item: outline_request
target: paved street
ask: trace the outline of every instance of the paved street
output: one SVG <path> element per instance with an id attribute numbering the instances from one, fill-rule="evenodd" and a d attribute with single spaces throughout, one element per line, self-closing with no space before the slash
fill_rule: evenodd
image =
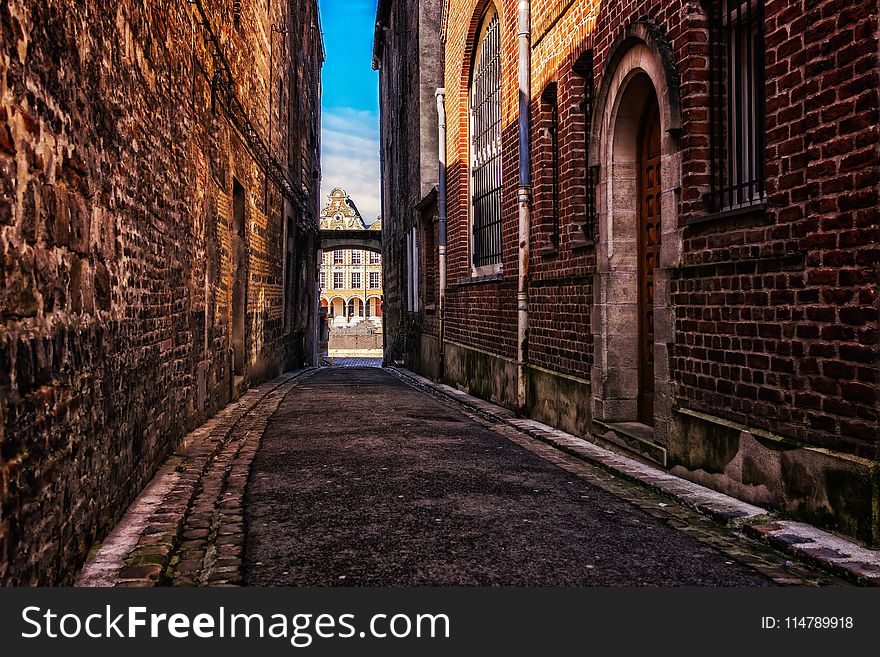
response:
<path id="1" fill-rule="evenodd" d="M 244 582 L 251 585 L 701 585 L 756 586 L 810 581 L 811 572 L 785 568 L 785 562 L 767 548 L 678 510 L 649 492 L 626 488 L 623 496 L 614 494 L 616 483 L 585 464 L 566 470 L 496 431 L 454 405 L 443 403 L 383 370 L 372 368 L 323 368 L 288 392 L 269 421 L 253 462 L 244 504 L 246 524 Z"/>
<path id="2" fill-rule="evenodd" d="M 448 398 L 397 370 L 354 366 L 295 371 L 254 388 L 190 434 L 181 450 L 170 457 L 77 576 L 79 586 L 402 585 L 709 585 L 740 586 L 843 584 L 841 579 L 801 563 L 674 500 L 536 438 L 467 397 Z"/>
<path id="3" fill-rule="evenodd" d="M 341 357 L 334 357 L 332 360 L 334 367 L 373 367 L 378 368 L 382 366 L 383 359 L 380 357 L 364 356 L 345 356 Z"/>

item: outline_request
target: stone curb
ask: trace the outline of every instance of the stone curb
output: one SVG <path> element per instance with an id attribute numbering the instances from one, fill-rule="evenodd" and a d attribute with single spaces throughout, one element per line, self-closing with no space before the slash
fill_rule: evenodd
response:
<path id="1" fill-rule="evenodd" d="M 219 456 L 224 457 L 224 468 L 231 463 L 224 450 L 230 443 L 233 432 L 243 420 L 248 424 L 248 415 L 269 396 L 308 376 L 316 370 L 308 369 L 289 373 L 249 390 L 238 400 L 227 405 L 202 425 L 185 436 L 178 451 L 170 456 L 125 513 L 98 549 L 89 559 L 75 579 L 74 586 L 91 587 L 123 586 L 128 587 L 147 587 L 160 585 L 166 575 L 166 571 L 184 536 L 191 509 L 204 489 L 203 482 L 211 489 L 215 484 L 204 479 Z M 243 427 L 248 434 L 252 427 Z"/>
<path id="2" fill-rule="evenodd" d="M 503 423 L 533 438 L 672 499 L 682 505 L 693 509 L 728 527 L 742 527 L 746 534 L 790 555 L 865 586 L 880 586 L 880 551 L 870 550 L 852 542 L 804 523 L 777 519 L 770 511 L 681 478 L 626 456 L 613 452 L 587 440 L 530 419 L 518 417 L 511 410 L 478 398 L 445 384 L 437 383 L 401 367 L 387 367 L 388 371 L 407 383 L 471 409 L 492 422 Z"/>

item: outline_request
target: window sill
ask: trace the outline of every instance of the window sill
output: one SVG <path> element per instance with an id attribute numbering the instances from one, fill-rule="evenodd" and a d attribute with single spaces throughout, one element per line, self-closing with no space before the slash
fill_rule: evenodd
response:
<path id="1" fill-rule="evenodd" d="M 589 248 L 593 247 L 596 243 L 592 240 L 588 240 L 583 238 L 576 238 L 571 241 L 570 245 L 573 251 L 574 250 Z"/>
<path id="2" fill-rule="evenodd" d="M 538 249 L 539 256 L 548 258 L 553 257 L 558 255 L 559 251 L 558 247 L 553 244 L 548 244 Z"/>
<path id="3" fill-rule="evenodd" d="M 765 213 L 767 208 L 767 202 L 761 202 L 730 209 L 724 210 L 688 219 L 685 225 L 698 225 L 746 215 L 756 215 Z"/>
<path id="4" fill-rule="evenodd" d="M 475 285 L 487 283 L 499 282 L 503 280 L 503 276 L 500 271 L 498 273 L 462 278 L 457 280 L 452 284 L 455 286 L 460 286 Z"/>

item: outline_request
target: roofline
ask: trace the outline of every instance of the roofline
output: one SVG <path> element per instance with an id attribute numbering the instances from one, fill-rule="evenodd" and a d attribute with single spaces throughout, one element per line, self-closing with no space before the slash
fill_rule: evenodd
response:
<path id="1" fill-rule="evenodd" d="M 378 0 L 372 52 L 372 66 L 373 70 L 379 70 L 381 59 L 381 51 L 384 44 L 384 31 L 387 27 L 388 20 L 390 16 L 391 6 L 392 0 Z"/>
<path id="2" fill-rule="evenodd" d="M 315 12 L 320 50 L 322 63 L 326 62 L 326 51 L 323 32 L 319 2 L 319 0 L 315 0 Z"/>

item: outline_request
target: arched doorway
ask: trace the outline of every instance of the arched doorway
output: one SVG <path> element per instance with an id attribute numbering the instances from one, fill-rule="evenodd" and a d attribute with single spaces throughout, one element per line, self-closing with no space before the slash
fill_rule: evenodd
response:
<path id="1" fill-rule="evenodd" d="M 345 304 L 344 300 L 340 297 L 334 297 L 330 302 L 330 317 L 333 318 L 341 317 L 345 317 Z"/>
<path id="2" fill-rule="evenodd" d="M 381 300 L 377 297 L 373 296 L 368 299 L 367 308 L 367 317 L 374 319 L 380 319 L 382 315 Z"/>
<path id="3" fill-rule="evenodd" d="M 347 316 L 350 318 L 359 317 L 363 317 L 363 303 L 360 298 L 355 297 L 348 300 L 348 307 Z"/>
<path id="4" fill-rule="evenodd" d="M 670 271 L 680 263 L 681 233 L 677 219 L 677 196 L 680 183 L 680 152 L 678 142 L 681 120 L 674 66 L 664 60 L 663 36 L 649 25 L 635 24 L 613 48 L 599 86 L 591 130 L 590 162 L 599 172 L 596 188 L 597 273 L 594 279 L 594 365 L 590 374 L 593 420 L 605 425 L 654 460 L 665 462 L 663 449 L 669 432 L 674 391 L 669 375 L 669 344 L 675 336 L 670 299 Z"/>

